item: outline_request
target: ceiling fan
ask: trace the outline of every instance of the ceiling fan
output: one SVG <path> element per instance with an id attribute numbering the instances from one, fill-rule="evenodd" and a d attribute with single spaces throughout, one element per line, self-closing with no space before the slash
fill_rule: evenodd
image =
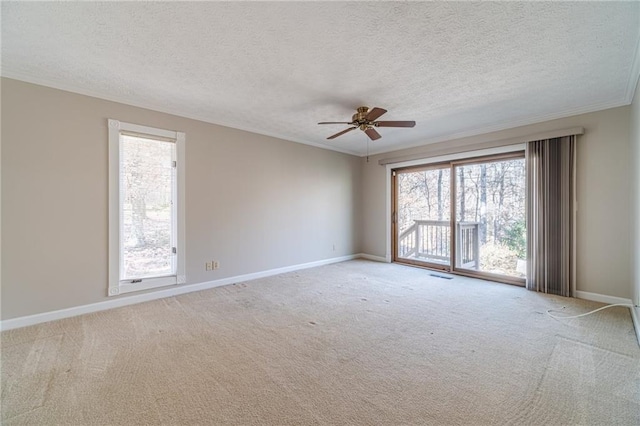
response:
<path id="1" fill-rule="evenodd" d="M 333 139 L 358 128 L 364 132 L 372 140 L 376 140 L 382 137 L 373 127 L 414 127 L 416 123 L 415 121 L 374 121 L 387 112 L 387 110 L 381 108 L 375 107 L 369 111 L 369 107 L 365 106 L 362 106 L 357 109 L 357 113 L 352 116 L 352 122 L 320 122 L 317 124 L 345 124 L 353 126 L 347 129 L 328 137 L 327 139 Z"/>

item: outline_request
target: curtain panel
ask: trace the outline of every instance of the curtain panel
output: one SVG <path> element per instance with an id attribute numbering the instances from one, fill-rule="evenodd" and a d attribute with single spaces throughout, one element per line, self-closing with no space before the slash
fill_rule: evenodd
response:
<path id="1" fill-rule="evenodd" d="M 528 142 L 526 150 L 527 174 L 527 271 L 526 289 L 564 296 L 572 296 L 575 257 L 574 248 L 574 216 L 576 135 Z"/>

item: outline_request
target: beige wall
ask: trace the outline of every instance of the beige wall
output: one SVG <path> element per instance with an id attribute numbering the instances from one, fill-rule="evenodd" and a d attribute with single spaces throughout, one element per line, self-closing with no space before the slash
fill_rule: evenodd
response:
<path id="1" fill-rule="evenodd" d="M 361 252 L 384 257 L 386 253 L 386 174 L 378 159 L 419 153 L 443 147 L 478 146 L 492 141 L 580 125 L 586 129 L 578 144 L 578 290 L 626 298 L 640 291 L 640 227 L 637 220 L 640 209 L 640 155 L 638 94 L 632 107 L 625 107 L 371 157 L 369 162 L 352 156 L 161 113 L 2 78 L 1 95 L 2 268 L 1 272 L 2 320 L 107 300 L 107 118 L 187 132 L 187 276 L 192 284 Z M 203 263 L 215 259 L 220 261 L 221 269 L 207 273 Z M 635 226 L 635 239 L 630 238 L 630 225 Z M 633 275 L 635 286 L 629 286 Z"/>
<path id="2" fill-rule="evenodd" d="M 637 84 L 635 93 L 630 113 L 630 145 L 631 153 L 630 157 L 631 179 L 631 224 L 633 231 L 631 234 L 631 265 L 632 299 L 636 306 L 640 306 L 640 84 Z"/>
<path id="3" fill-rule="evenodd" d="M 116 103 L 2 78 L 1 102 L 2 183 L 2 320 L 107 300 L 107 243 L 108 223 L 107 118 L 186 132 L 186 239 L 188 284 L 202 282 L 357 253 L 359 249 L 361 165 L 357 157 Z M 205 262 L 214 259 L 220 261 L 220 270 L 205 272 Z"/>
<path id="4" fill-rule="evenodd" d="M 630 261 L 629 248 L 630 244 L 629 181 L 630 176 L 629 157 L 629 107 L 622 107 L 590 114 L 586 114 L 444 143 L 388 153 L 371 157 L 369 163 L 363 162 L 363 223 L 362 248 L 364 252 L 378 256 L 386 256 L 386 197 L 385 183 L 388 178 L 385 167 L 378 164 L 378 159 L 399 157 L 429 151 L 434 152 L 445 147 L 478 147 L 488 142 L 559 129 L 581 126 L 585 128 L 585 134 L 578 140 L 577 191 L 578 204 L 577 223 L 577 290 L 625 298 L 630 298 Z"/>

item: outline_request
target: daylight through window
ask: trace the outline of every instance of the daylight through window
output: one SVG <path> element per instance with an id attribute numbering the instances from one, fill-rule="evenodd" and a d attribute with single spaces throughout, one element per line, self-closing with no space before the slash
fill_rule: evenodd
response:
<path id="1" fill-rule="evenodd" d="M 182 182 L 180 150 L 183 150 L 184 134 L 109 120 L 109 133 L 110 155 L 110 270 L 109 295 L 117 294 L 184 282 L 183 265 L 183 255 L 184 251 L 181 210 L 183 203 L 180 189 Z"/>

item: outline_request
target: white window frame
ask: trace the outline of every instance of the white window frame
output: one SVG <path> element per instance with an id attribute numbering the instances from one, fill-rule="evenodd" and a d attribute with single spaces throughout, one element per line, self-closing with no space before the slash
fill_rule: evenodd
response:
<path id="1" fill-rule="evenodd" d="M 126 293 L 173 285 L 183 284 L 187 283 L 185 263 L 186 262 L 185 235 L 185 133 L 155 128 L 109 119 L 108 124 L 109 154 L 109 247 L 108 251 L 109 263 L 108 296 L 115 296 Z M 151 139 L 176 141 L 176 175 L 174 191 L 177 195 L 174 205 L 173 224 L 172 246 L 177 249 L 174 258 L 176 275 L 144 278 L 137 280 L 120 280 L 122 246 L 121 241 L 120 218 L 121 196 L 120 173 L 120 137 L 122 133 L 137 135 Z"/>

